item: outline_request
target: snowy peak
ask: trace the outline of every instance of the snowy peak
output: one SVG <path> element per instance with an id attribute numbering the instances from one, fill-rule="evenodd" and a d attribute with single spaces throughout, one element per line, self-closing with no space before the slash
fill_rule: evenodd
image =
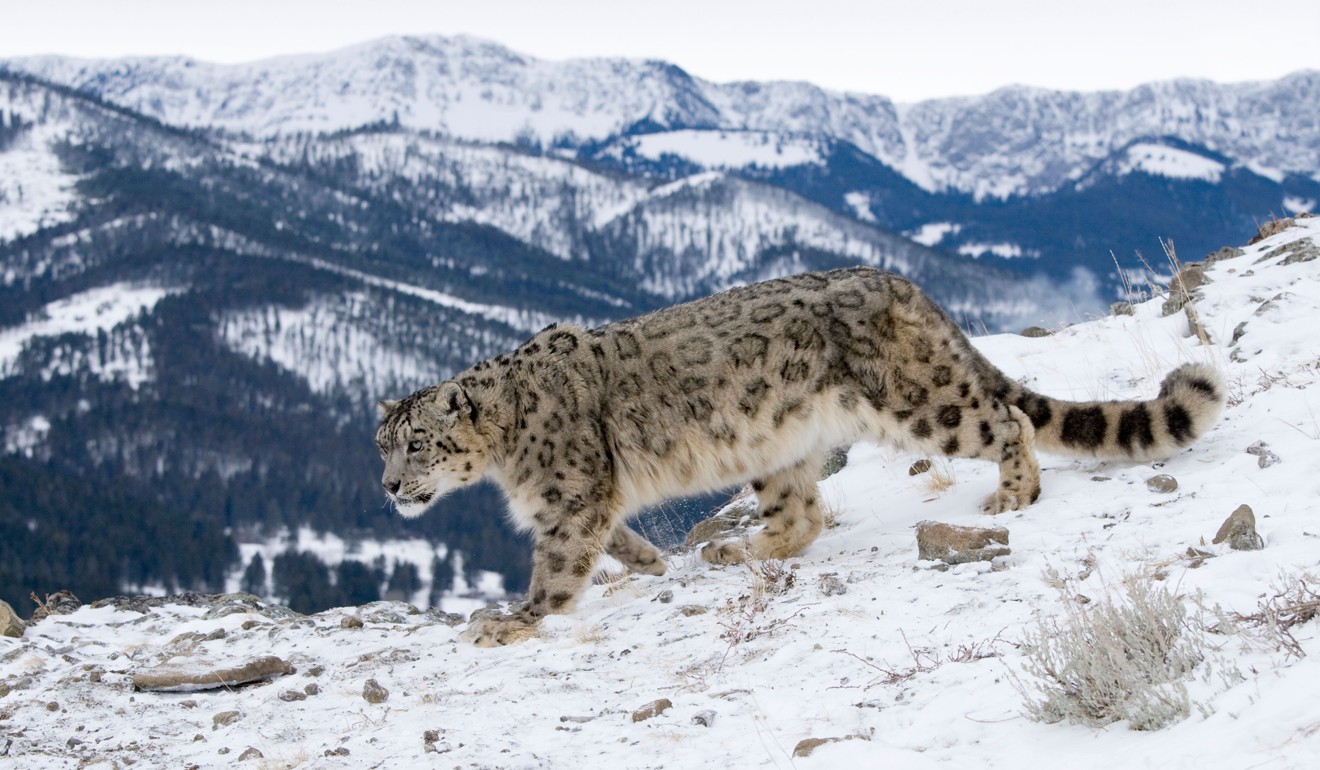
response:
<path id="1" fill-rule="evenodd" d="M 215 65 L 175 57 L 94 61 L 47 57 L 12 60 L 7 66 L 91 92 L 174 125 L 211 128 L 260 137 L 302 132 L 332 132 L 383 123 L 473 140 L 590 151 L 621 137 L 696 129 L 754 132 L 747 136 L 678 134 L 625 146 L 644 155 L 671 152 L 704 166 L 736 163 L 735 143 L 760 134 L 768 144 L 793 143 L 802 136 L 848 142 L 931 192 L 954 191 L 985 198 L 1034 195 L 1060 188 L 1118 149 L 1143 136 L 1176 136 L 1258 169 L 1316 177 L 1320 155 L 1320 72 L 1303 72 L 1272 82 L 1224 85 L 1190 79 L 1150 84 L 1124 92 L 1077 93 L 1011 86 L 984 96 L 896 105 L 884 96 L 830 91 L 805 83 L 711 83 L 664 62 L 621 59 L 540 60 L 474 37 L 390 37 L 331 53 L 288 57 L 237 65 Z"/>

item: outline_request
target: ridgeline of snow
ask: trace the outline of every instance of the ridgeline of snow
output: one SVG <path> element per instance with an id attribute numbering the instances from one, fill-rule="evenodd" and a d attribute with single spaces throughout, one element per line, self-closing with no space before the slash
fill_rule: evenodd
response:
<path id="1" fill-rule="evenodd" d="M 1194 79 L 1155 83 L 1120 92 L 1073 93 L 1013 86 L 978 97 L 942 99 L 898 106 L 883 96 L 832 91 L 804 83 L 711 83 L 664 62 L 617 59 L 537 60 L 490 42 L 467 37 L 390 37 L 329 53 L 225 66 L 172 57 L 87 60 L 51 56 L 7 60 L 8 67 L 93 92 L 174 125 L 215 128 L 264 138 L 302 132 L 327 133 L 374 124 L 396 124 L 464 139 L 577 149 L 622 136 L 678 131 L 672 138 L 638 138 L 643 152 L 669 149 L 730 164 L 747 147 L 735 151 L 724 132 L 760 132 L 786 137 L 809 136 L 849 142 L 929 190 L 951 189 L 984 198 L 1052 191 L 1128 143 L 1146 137 L 1175 135 L 1269 174 L 1297 173 L 1315 177 L 1320 161 L 1320 103 L 1313 99 L 1320 72 L 1301 72 L 1276 81 L 1222 85 Z"/>
<path id="2" fill-rule="evenodd" d="M 1226 169 L 1224 164 L 1199 154 L 1161 144 L 1144 142 L 1134 144 L 1127 149 L 1127 156 L 1119 165 L 1119 174 L 1124 175 L 1137 170 L 1155 176 L 1162 176 L 1173 179 L 1190 179 L 1201 180 L 1211 183 L 1218 183 Z"/>
<path id="3" fill-rule="evenodd" d="M 1023 673 L 1022 634 L 1065 611 L 1059 581 L 1095 601 L 1127 581 L 1153 580 L 1186 602 L 1253 614 L 1287 575 L 1320 574 L 1320 353 L 1313 326 L 1320 313 L 1320 263 L 1287 256 L 1316 251 L 1320 219 L 1305 219 L 1211 268 L 1195 308 L 1212 343 L 1198 343 L 1183 312 L 1161 318 L 1162 296 L 1136 305 L 1136 315 L 1107 317 L 1040 338 L 987 336 L 976 343 L 1000 367 L 1044 394 L 1077 398 L 1150 398 L 1165 372 L 1186 361 L 1206 361 L 1221 370 L 1231 398 L 1223 418 L 1199 442 L 1163 462 L 1135 464 L 1043 458 L 1043 495 L 1027 509 L 988 519 L 976 507 L 997 481 L 993 465 L 971 461 L 935 461 L 954 481 L 948 488 L 907 472 L 915 456 L 862 443 L 852 448 L 847 469 L 821 483 L 821 494 L 838 521 L 803 553 L 782 563 L 714 569 L 690 553 L 670 554 L 668 575 L 607 580 L 589 589 L 573 614 L 545 619 L 536 637 L 508 648 L 476 649 L 456 641 L 460 631 L 423 614 L 390 616 L 347 608 L 289 621 L 244 613 L 209 619 L 201 609 L 171 605 L 151 612 L 88 608 L 42 620 L 21 639 L 0 638 L 0 751 L 16 766 L 38 769 L 117 763 L 153 768 L 228 765 L 254 747 L 265 766 L 334 768 L 436 766 L 523 768 L 934 767 L 1111 769 L 1116 766 L 1211 770 L 1312 767 L 1320 750 L 1320 714 L 1313 691 L 1320 676 L 1319 620 L 1292 628 L 1303 657 L 1289 657 L 1256 631 L 1212 636 L 1218 668 L 1241 676 L 1191 680 L 1192 716 L 1159 732 L 1134 732 L 1121 722 L 1102 729 L 1028 721 L 1010 675 Z M 163 661 L 199 666 L 274 654 L 298 669 L 268 685 L 185 693 L 133 692 L 131 675 Z M 1012 555 L 940 571 L 916 558 L 913 528 L 921 520 L 1008 527 Z M 1222 521 L 1241 503 L 1254 508 L 1264 549 L 1238 552 L 1209 542 Z M 804 758 L 792 756 L 796 745 L 809 738 L 841 738 Z M 1177 478 L 1176 492 L 1153 492 L 1144 481 L 1159 472 Z M 1260 440 L 1281 460 L 1267 467 L 1245 449 Z M 633 712 L 662 697 L 673 707 L 639 722 Z M 363 699 L 369 678 L 390 692 L 384 702 Z M 342 627 L 343 618 L 362 615 L 363 628 Z M 463 515 L 440 504 L 430 515 Z"/>

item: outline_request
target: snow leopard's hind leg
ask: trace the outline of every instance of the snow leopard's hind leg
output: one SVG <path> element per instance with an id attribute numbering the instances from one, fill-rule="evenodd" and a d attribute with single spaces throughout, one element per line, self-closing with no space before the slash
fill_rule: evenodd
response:
<path id="1" fill-rule="evenodd" d="M 749 559 L 782 559 L 797 553 L 814 541 L 823 527 L 824 520 L 817 487 L 822 458 L 813 456 L 794 465 L 752 481 L 759 503 L 759 516 L 766 526 L 746 540 L 724 540 L 710 543 L 703 548 L 701 554 L 706 561 L 717 564 L 741 563 Z"/>

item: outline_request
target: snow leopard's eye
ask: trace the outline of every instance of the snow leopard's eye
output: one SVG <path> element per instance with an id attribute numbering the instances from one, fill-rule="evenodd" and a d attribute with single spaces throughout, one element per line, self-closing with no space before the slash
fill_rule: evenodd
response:
<path id="1" fill-rule="evenodd" d="M 424 446 L 424 442 L 418 440 L 414 440 L 408 443 L 407 449 L 410 454 L 419 452 Z"/>

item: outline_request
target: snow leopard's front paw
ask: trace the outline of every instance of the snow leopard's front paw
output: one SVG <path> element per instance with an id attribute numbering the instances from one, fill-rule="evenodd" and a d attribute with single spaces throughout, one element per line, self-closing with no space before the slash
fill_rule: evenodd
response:
<path id="1" fill-rule="evenodd" d="M 474 615 L 466 630 L 460 634 L 459 639 L 472 644 L 477 647 L 497 647 L 520 642 L 532 636 L 536 628 L 535 624 L 515 615 Z"/>
<path id="2" fill-rule="evenodd" d="M 707 562 L 713 564 L 738 564 L 746 562 L 749 557 L 747 542 L 739 539 L 728 539 L 709 542 L 701 550 L 701 556 Z"/>

